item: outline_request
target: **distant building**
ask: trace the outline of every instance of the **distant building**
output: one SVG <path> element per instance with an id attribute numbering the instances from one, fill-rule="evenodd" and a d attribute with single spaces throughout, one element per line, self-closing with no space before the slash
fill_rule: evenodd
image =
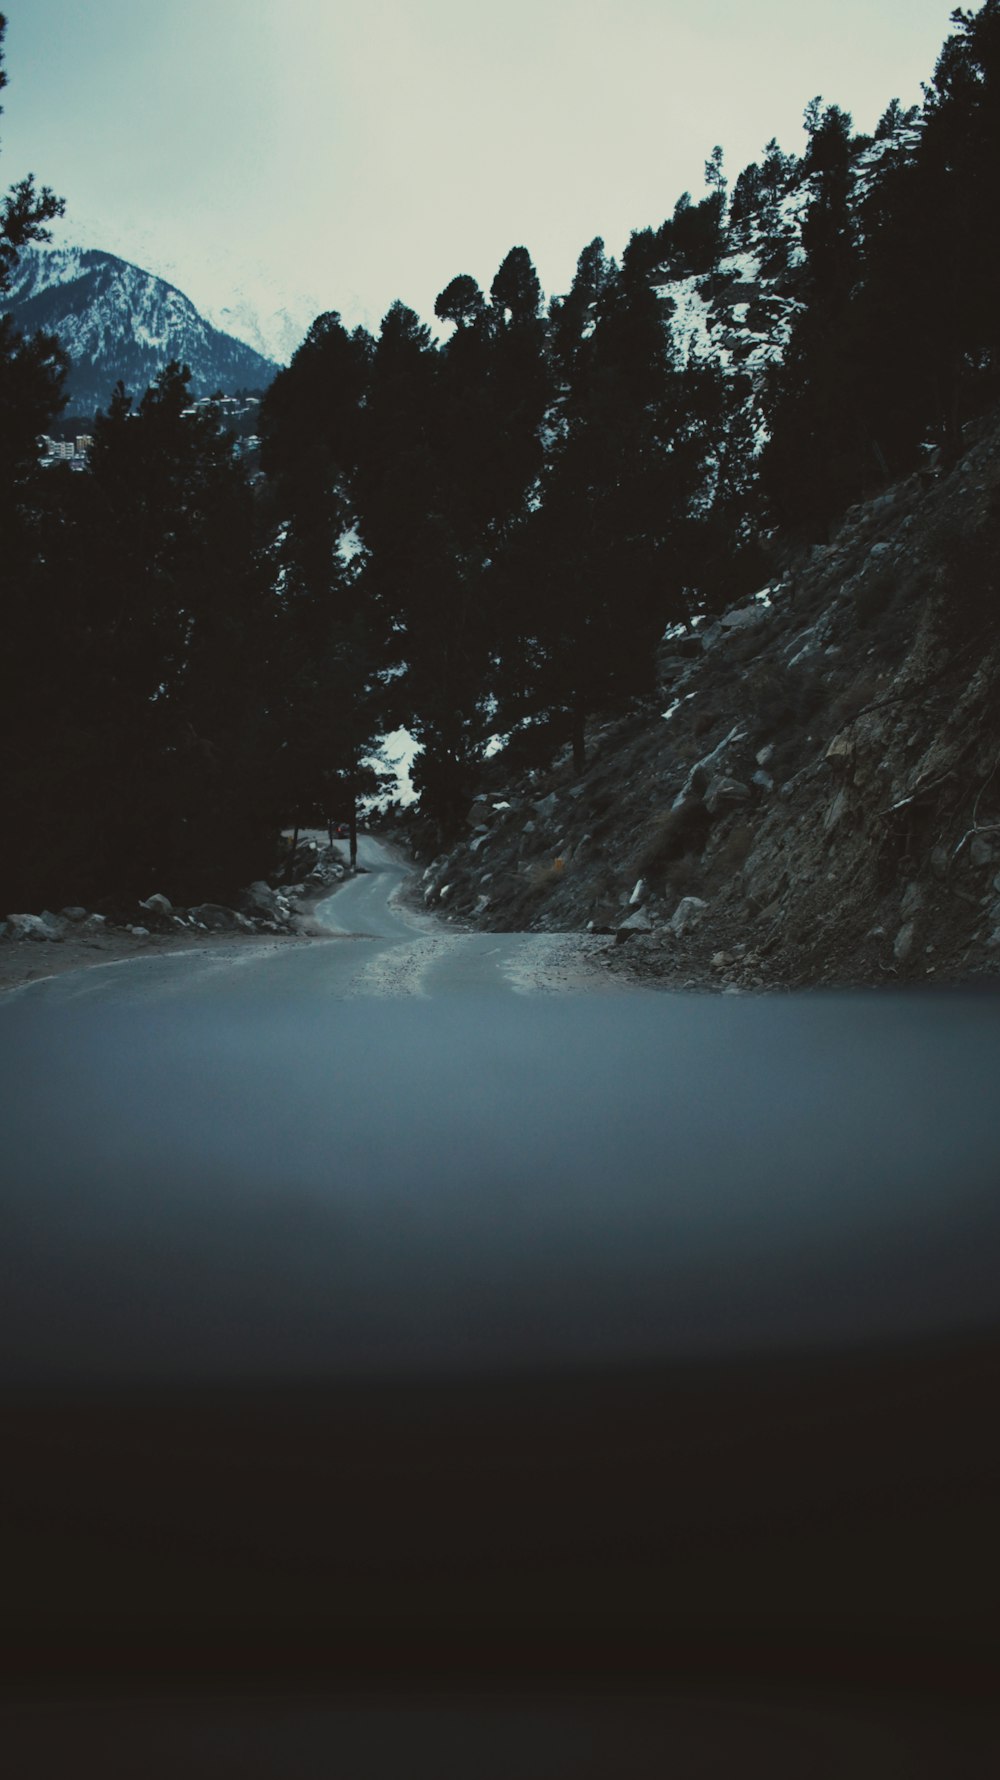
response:
<path id="1" fill-rule="evenodd" d="M 41 467 L 50 467 L 57 463 L 66 462 L 75 470 L 82 470 L 87 467 L 89 452 L 93 444 L 92 435 L 78 435 L 74 441 L 53 439 L 47 435 L 41 435 L 38 440 L 39 460 Z"/>

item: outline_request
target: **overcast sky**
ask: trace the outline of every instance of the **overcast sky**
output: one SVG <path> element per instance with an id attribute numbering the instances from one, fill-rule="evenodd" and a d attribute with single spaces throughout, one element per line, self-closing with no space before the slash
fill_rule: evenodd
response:
<path id="1" fill-rule="evenodd" d="M 567 290 L 580 249 L 597 234 L 618 254 L 632 229 L 662 222 L 683 190 L 702 195 L 704 160 L 721 142 L 730 179 L 776 135 L 786 150 L 802 151 L 802 108 L 817 93 L 851 111 L 857 128 L 871 130 L 892 96 L 915 103 L 948 30 L 953 0 L 0 0 L 8 20 L 2 184 L 32 170 L 68 200 L 60 239 L 109 248 L 178 283 L 201 307 L 217 309 L 241 285 L 265 310 L 286 294 L 374 327 L 397 296 L 432 321 L 433 299 L 454 274 L 469 271 L 486 287 L 510 246 L 526 245 L 549 295 Z"/>

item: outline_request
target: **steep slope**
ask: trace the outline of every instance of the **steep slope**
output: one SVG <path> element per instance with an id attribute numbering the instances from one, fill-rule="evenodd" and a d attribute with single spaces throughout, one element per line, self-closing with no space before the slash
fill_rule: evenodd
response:
<path id="1" fill-rule="evenodd" d="M 848 513 L 830 542 L 789 567 L 782 580 L 710 623 L 668 633 L 661 648 L 659 701 L 592 728 L 587 771 L 575 780 L 567 749 L 527 773 L 507 766 L 503 753 L 488 765 L 464 840 L 426 866 L 421 891 L 425 904 L 456 920 L 486 927 L 603 930 L 612 966 L 675 983 L 741 987 L 960 978 L 996 971 L 1000 951 L 1000 414 L 967 430 L 964 455 L 949 471 L 928 468 Z"/>
<path id="2" fill-rule="evenodd" d="M 22 253 L 5 306 L 20 330 L 28 335 L 40 330 L 56 334 L 72 360 L 68 394 L 72 408 L 85 410 L 105 406 L 119 379 L 131 393 L 140 394 L 172 358 L 190 366 L 194 396 L 267 386 L 278 367 L 249 347 L 211 326 L 179 290 L 128 262 L 97 250 L 30 248 Z"/>

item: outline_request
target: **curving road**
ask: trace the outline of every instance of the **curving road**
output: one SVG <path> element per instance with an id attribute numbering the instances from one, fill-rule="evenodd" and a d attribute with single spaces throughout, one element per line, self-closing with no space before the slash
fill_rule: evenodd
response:
<path id="1" fill-rule="evenodd" d="M 601 969 L 596 955 L 600 944 L 575 935 L 459 933 L 432 916 L 408 909 L 398 895 L 410 871 L 387 846 L 369 835 L 359 836 L 360 872 L 315 906 L 315 925 L 325 932 L 311 943 L 216 941 L 186 950 L 150 954 L 46 978 L 8 993 L 17 998 L 59 1006 L 114 1006 L 181 1001 L 186 1006 L 294 1000 L 304 1007 L 316 1000 L 511 993 L 623 992 Z"/>
<path id="2" fill-rule="evenodd" d="M 399 900 L 405 869 L 379 841 L 362 838 L 363 872 L 318 906 L 328 936 L 297 944 L 220 944 L 68 973 L 12 992 L 0 1001 L 0 1104 L 14 1223 L 5 1314 L 25 1319 L 0 1368 L 226 1373 L 236 1366 L 286 1374 L 355 1370 L 614 1361 L 931 1335 L 991 1323 L 996 1313 L 1000 1043 L 997 997 L 982 995 L 701 997 L 625 990 L 599 972 L 580 936 L 456 933 Z M 28 1268 L 16 1262 L 21 1228 L 42 1231 Z M 192 1264 L 183 1305 L 172 1294 L 185 1255 Z M 223 1264 L 235 1240 L 242 1264 Z"/>
<path id="3" fill-rule="evenodd" d="M 976 1682 L 995 1636 L 997 1448 L 992 1423 L 1000 1365 L 999 1012 L 988 993 L 735 997 L 614 991 L 571 936 L 456 934 L 398 901 L 403 869 L 376 841 L 364 840 L 365 872 L 320 907 L 330 937 L 296 945 L 225 945 L 66 974 L 0 999 L 0 1121 L 4 1182 L 0 1252 L 0 1402 L 5 1436 L 0 1512 L 13 1528 L 0 1611 L 8 1673 L 79 1678 L 88 1664 L 131 1675 L 283 1671 L 299 1686 L 305 1663 L 319 1662 L 326 1685 L 428 1674 L 594 1675 L 739 1673 L 741 1660 L 780 1688 L 839 1677 L 886 1689 Z M 787 1772 L 827 1771 L 806 1752 Z"/>

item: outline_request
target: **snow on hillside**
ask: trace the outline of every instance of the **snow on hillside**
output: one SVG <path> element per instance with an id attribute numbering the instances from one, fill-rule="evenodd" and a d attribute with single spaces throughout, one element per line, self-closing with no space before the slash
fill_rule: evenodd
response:
<path id="1" fill-rule="evenodd" d="M 725 250 L 710 272 L 677 276 L 666 266 L 653 276 L 653 287 L 664 302 L 676 362 L 714 362 L 726 377 L 742 376 L 750 381 L 743 412 L 755 457 L 768 439 L 762 404 L 764 379 L 769 370 L 783 359 L 801 303 L 800 274 L 806 258 L 801 239 L 803 221 L 815 194 L 813 180 L 795 173 L 782 196 L 728 229 Z M 897 140 L 872 141 L 857 155 L 853 171 L 855 214 L 860 228 L 858 207 L 869 194 L 885 159 L 910 152 L 918 133 L 910 129 Z"/>
<path id="2" fill-rule="evenodd" d="M 205 313 L 214 326 L 246 344 L 262 355 L 281 365 L 289 363 L 322 307 L 306 299 L 288 302 L 270 311 L 265 311 L 251 298 L 237 291 L 224 303 L 207 306 Z"/>
<path id="3" fill-rule="evenodd" d="M 41 329 L 57 335 L 71 359 L 70 402 L 81 407 L 104 406 L 120 378 L 132 394 L 141 394 L 166 363 L 175 358 L 191 367 L 193 395 L 266 386 L 275 372 L 275 363 L 210 324 L 180 290 L 137 266 L 94 248 L 30 248 L 21 253 L 5 306 L 25 334 Z"/>

